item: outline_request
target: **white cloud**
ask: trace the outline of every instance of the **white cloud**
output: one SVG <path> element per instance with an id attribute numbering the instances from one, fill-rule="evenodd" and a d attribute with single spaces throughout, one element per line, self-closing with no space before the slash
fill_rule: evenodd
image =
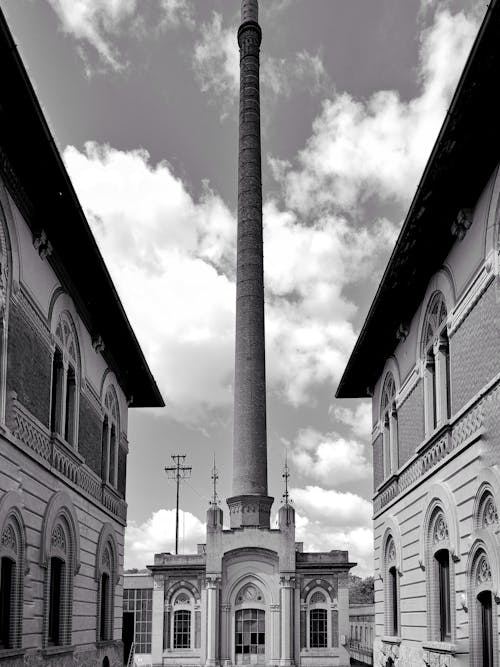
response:
<path id="1" fill-rule="evenodd" d="M 371 525 L 372 506 L 369 501 L 351 493 L 342 493 L 332 490 L 326 490 L 317 486 L 308 486 L 304 488 L 291 489 L 291 494 L 296 506 L 296 537 L 298 541 L 304 541 L 304 551 L 329 551 L 333 549 L 348 549 L 349 559 L 358 563 L 357 573 L 366 576 L 373 572 L 373 533 Z"/>
<path id="2" fill-rule="evenodd" d="M 408 102 L 402 100 L 397 91 L 378 91 L 367 100 L 357 100 L 347 93 L 342 93 L 324 101 L 322 112 L 313 123 L 313 133 L 304 149 L 300 152 L 295 168 L 287 168 L 287 164 L 279 163 L 281 175 L 288 205 L 304 214 L 325 210 L 354 210 L 373 196 L 383 200 L 394 200 L 406 203 L 414 190 L 443 119 L 477 29 L 477 21 L 461 12 L 454 14 L 445 9 L 436 13 L 433 25 L 421 35 L 420 70 L 421 94 Z"/>
<path id="3" fill-rule="evenodd" d="M 115 69 L 121 69 L 123 65 L 120 55 L 112 40 L 123 29 L 137 26 L 137 11 L 140 6 L 138 0 L 47 0 L 57 15 L 65 32 L 71 34 L 78 40 L 89 44 L 94 47 L 105 64 Z M 176 26 L 182 23 L 192 28 L 191 6 L 189 0 L 150 0 L 148 6 L 155 6 L 160 11 L 161 19 L 161 26 Z M 88 67 L 84 51 L 82 55 Z"/>
<path id="4" fill-rule="evenodd" d="M 227 253 L 232 257 L 235 225 L 232 215 L 220 198 L 206 186 L 203 195 L 196 202 L 166 162 L 151 167 L 147 151 L 124 152 L 87 142 L 84 153 L 70 146 L 64 151 L 64 158 L 97 240 L 131 321 L 168 402 L 170 414 L 189 421 L 196 421 L 202 408 L 229 404 L 232 398 L 231 389 L 233 367 L 234 283 L 212 263 L 228 264 Z"/>
<path id="5" fill-rule="evenodd" d="M 169 552 L 175 553 L 175 509 L 160 509 L 152 514 L 148 520 L 139 525 L 132 521 L 127 526 L 125 536 L 125 569 L 134 568 L 143 569 L 146 565 L 153 564 L 155 553 Z M 205 542 L 206 534 L 206 525 L 191 513 L 179 510 L 179 553 L 196 553 L 196 544 Z"/>
<path id="6" fill-rule="evenodd" d="M 122 151 L 88 142 L 83 152 L 68 146 L 63 156 L 101 250 L 132 323 L 168 403 L 169 415 L 195 423 L 210 409 L 228 406 L 232 400 L 234 349 L 234 297 L 235 219 L 220 197 L 205 184 L 201 195 L 196 201 L 166 162 L 151 166 L 146 150 Z M 272 201 L 265 206 L 265 261 L 269 387 L 295 406 L 307 400 L 313 387 L 339 378 L 355 336 L 349 319 L 356 309 L 341 293 L 346 282 L 371 273 L 374 257 L 384 249 L 393 229 L 383 220 L 369 231 L 353 232 L 342 219 L 325 219 L 312 228 L 301 224 L 293 213 L 279 210 Z"/>
<path id="7" fill-rule="evenodd" d="M 365 440 L 369 439 L 372 429 L 372 408 L 370 402 L 364 401 L 354 409 L 330 406 L 329 414 L 338 421 L 351 429 L 354 435 Z"/>
<path id="8" fill-rule="evenodd" d="M 312 428 L 300 430 L 290 450 L 291 458 L 298 472 L 303 475 L 330 487 L 349 483 L 368 478 L 371 473 L 371 467 L 364 453 L 364 445 L 354 440 L 347 440 L 334 433 L 323 434 Z"/>

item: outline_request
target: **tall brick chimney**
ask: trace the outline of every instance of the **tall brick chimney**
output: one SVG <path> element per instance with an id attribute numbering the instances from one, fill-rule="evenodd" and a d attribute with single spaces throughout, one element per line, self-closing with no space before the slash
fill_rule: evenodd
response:
<path id="1" fill-rule="evenodd" d="M 233 458 L 233 497 L 228 499 L 231 528 L 254 526 L 269 528 L 270 511 L 273 499 L 267 495 L 267 451 L 264 308 L 262 204 L 259 69 L 261 30 L 258 21 L 258 0 L 241 0 L 241 24 L 238 31 L 238 40 L 240 51 L 240 83 L 237 260 L 236 332 Z"/>

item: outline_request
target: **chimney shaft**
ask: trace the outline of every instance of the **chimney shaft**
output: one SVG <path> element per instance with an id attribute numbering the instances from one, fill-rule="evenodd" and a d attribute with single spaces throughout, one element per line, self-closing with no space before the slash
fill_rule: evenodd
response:
<path id="1" fill-rule="evenodd" d="M 259 69 L 261 30 L 258 21 L 258 0 L 242 0 L 241 11 L 242 22 L 237 34 L 240 51 L 240 101 L 239 124 L 238 203 L 236 323 L 233 465 L 233 497 L 228 500 L 232 528 L 248 525 L 269 527 L 269 517 L 272 498 L 267 497 L 267 453 L 264 309 L 262 203 Z"/>

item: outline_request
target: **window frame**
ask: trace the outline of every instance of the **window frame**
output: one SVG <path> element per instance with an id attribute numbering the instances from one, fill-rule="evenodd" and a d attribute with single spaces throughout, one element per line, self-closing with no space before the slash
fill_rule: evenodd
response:
<path id="1" fill-rule="evenodd" d="M 332 608 L 330 594 L 322 587 L 314 587 L 309 593 L 306 600 L 307 610 L 306 645 L 307 649 L 316 650 L 321 651 L 332 647 L 332 627 L 331 610 Z M 313 629 L 312 624 L 314 620 L 310 614 L 317 611 L 324 611 L 326 623 L 326 644 L 323 646 L 313 646 L 311 641 Z M 321 593 L 322 599 L 320 602 L 317 595 Z M 357 636 L 357 625 L 355 631 Z M 319 601 L 312 601 L 315 599 Z"/>
<path id="2" fill-rule="evenodd" d="M 78 338 L 72 317 L 68 311 L 62 311 L 59 316 L 53 336 L 53 348 L 51 374 L 50 409 L 49 428 L 52 434 L 58 437 L 71 448 L 78 451 L 78 430 L 79 424 L 80 380 L 81 374 L 79 344 Z"/>
<path id="3" fill-rule="evenodd" d="M 2 498 L 0 502 L 0 566 L 6 558 L 10 564 L 10 575 L 8 600 L 4 600 L 5 608 L 8 617 L 4 626 L 7 630 L 7 646 L 3 640 L 0 646 L 0 656 L 2 651 L 22 648 L 22 633 L 24 590 L 24 576 L 26 565 L 26 538 L 25 527 L 20 507 L 22 501 L 20 494 L 16 491 L 8 491 Z"/>

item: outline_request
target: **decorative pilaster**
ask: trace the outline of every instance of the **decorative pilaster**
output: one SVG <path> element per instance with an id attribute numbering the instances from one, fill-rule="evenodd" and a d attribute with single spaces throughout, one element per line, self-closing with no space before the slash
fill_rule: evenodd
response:
<path id="1" fill-rule="evenodd" d="M 294 618 L 293 607 L 293 598 L 295 586 L 295 577 L 289 575 L 285 575 L 280 578 L 281 621 L 281 640 L 280 663 L 282 667 L 293 665 Z"/>
<path id="2" fill-rule="evenodd" d="M 164 624 L 164 583 L 163 579 L 159 577 L 155 577 L 153 581 L 152 606 L 152 627 L 159 629 L 152 634 L 151 641 L 152 660 L 153 664 L 161 664 L 162 662 L 164 635 L 163 622 Z"/>
<path id="3" fill-rule="evenodd" d="M 207 631 L 206 642 L 207 650 L 206 667 L 215 667 L 218 663 L 218 631 L 219 609 L 219 599 L 220 577 L 217 575 L 207 575 L 206 585 L 207 591 Z"/>

